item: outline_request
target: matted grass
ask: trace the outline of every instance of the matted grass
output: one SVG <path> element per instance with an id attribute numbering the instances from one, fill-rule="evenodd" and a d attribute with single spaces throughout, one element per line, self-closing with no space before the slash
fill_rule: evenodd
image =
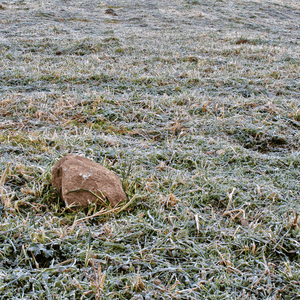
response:
<path id="1" fill-rule="evenodd" d="M 300 199 L 299 176 L 300 82 L 299 78 L 300 4 L 297 0 L 247 1 L 188 0 L 166 1 L 129 1 L 22 0 L 1 2 L 0 9 L 0 175 L 0 299 L 296 299 L 300 297 L 300 242 L 299 219 Z M 107 214 L 90 218 L 102 208 L 93 206 L 76 212 L 67 209 L 51 187 L 51 171 L 55 162 L 66 153 L 75 153 L 90 158 L 112 170 L 120 177 L 129 200 L 136 199 L 119 214 Z"/>

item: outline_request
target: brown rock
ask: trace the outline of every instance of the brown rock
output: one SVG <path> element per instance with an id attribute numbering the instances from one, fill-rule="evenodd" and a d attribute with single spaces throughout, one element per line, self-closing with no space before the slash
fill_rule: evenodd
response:
<path id="1" fill-rule="evenodd" d="M 88 204 L 97 202 L 98 204 L 102 204 L 105 196 L 110 202 L 113 207 L 121 201 L 127 199 L 120 180 L 117 175 L 101 165 L 83 157 L 70 154 L 58 160 L 52 171 L 52 186 L 57 189 L 67 206 L 73 205 L 78 206 L 87 206 Z"/>

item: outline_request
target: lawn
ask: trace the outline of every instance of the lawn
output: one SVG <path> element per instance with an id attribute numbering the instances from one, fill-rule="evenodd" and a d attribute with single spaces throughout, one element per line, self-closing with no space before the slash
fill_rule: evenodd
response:
<path id="1" fill-rule="evenodd" d="M 300 146 L 300 3 L 296 0 L 105 0 L 11 0 L 0 3 L 0 299 L 145 299 L 300 299 Z M 77 210 L 66 207 L 51 185 L 51 171 L 56 161 L 68 153 L 81 155 L 100 163 L 118 175 L 128 198 L 122 205 L 124 209 L 111 212 L 95 205 Z"/>

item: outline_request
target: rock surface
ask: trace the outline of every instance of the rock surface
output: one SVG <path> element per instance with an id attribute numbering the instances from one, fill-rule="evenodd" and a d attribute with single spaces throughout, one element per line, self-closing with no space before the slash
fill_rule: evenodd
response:
<path id="1" fill-rule="evenodd" d="M 55 165 L 52 171 L 52 186 L 57 189 L 67 206 L 73 205 L 78 206 L 86 206 L 91 203 L 101 204 L 106 196 L 106 200 L 107 198 L 113 207 L 121 201 L 127 199 L 120 180 L 116 174 L 99 164 L 89 159 L 71 154 L 69 154 L 58 161 Z"/>

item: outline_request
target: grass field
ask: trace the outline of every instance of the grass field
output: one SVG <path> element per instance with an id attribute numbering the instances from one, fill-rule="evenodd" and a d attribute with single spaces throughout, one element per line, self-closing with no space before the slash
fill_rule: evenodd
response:
<path id="1" fill-rule="evenodd" d="M 13 0 L 0 3 L 0 299 L 275 299 L 300 299 L 300 171 L 299 141 L 300 137 L 300 2 L 296 0 L 132 0 L 82 1 L 68 0 Z M 92 217 L 102 208 L 93 206 L 77 211 L 66 208 L 51 186 L 51 170 L 56 160 L 69 153 L 79 154 L 102 164 L 117 174 L 122 182 L 131 205 L 118 213 L 103 212 L 102 216 Z"/>

